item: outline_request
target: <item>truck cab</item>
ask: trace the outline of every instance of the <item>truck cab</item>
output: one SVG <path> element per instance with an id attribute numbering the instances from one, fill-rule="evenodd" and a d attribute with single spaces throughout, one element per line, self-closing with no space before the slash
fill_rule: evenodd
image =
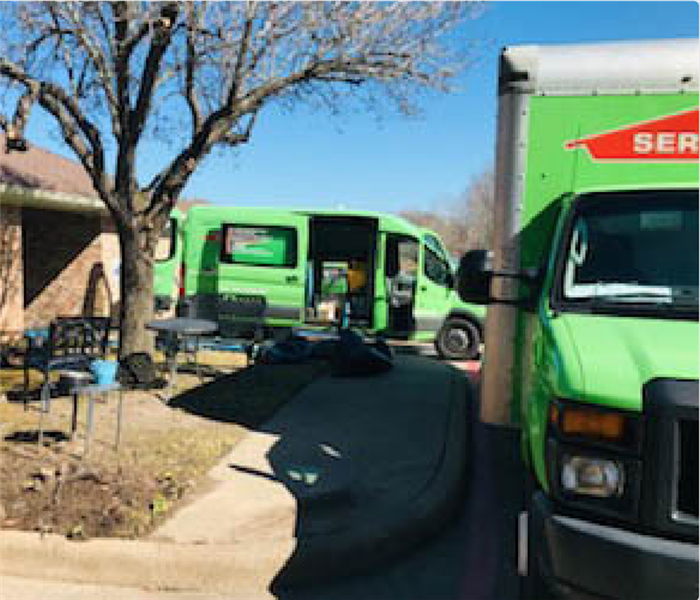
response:
<path id="1" fill-rule="evenodd" d="M 482 421 L 520 427 L 522 472 L 526 487 L 525 509 L 519 521 L 519 564 L 525 598 L 698 598 L 698 542 L 698 92 L 697 40 L 660 41 L 506 48 L 501 59 L 496 180 L 495 253 L 474 252 L 461 259 L 457 285 L 463 299 L 487 301 L 486 352 L 481 394 Z"/>

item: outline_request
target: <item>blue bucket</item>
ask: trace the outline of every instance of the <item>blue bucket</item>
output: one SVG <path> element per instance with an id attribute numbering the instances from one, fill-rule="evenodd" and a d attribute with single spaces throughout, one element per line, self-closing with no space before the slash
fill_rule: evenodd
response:
<path id="1" fill-rule="evenodd" d="M 96 360 L 91 363 L 90 367 L 91 371 L 95 377 L 97 385 L 110 385 L 115 383 L 118 363 L 116 361 L 104 360 Z"/>

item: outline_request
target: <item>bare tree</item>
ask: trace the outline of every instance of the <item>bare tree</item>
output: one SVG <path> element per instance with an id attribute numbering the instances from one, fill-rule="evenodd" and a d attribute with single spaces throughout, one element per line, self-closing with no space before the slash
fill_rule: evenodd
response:
<path id="1" fill-rule="evenodd" d="M 493 229 L 494 175 L 492 169 L 488 169 L 475 176 L 462 193 L 454 200 L 443 205 L 432 211 L 416 210 L 407 209 L 399 212 L 399 215 L 418 226 L 430 229 L 438 233 L 442 239 L 447 250 L 456 259 L 469 249 L 491 249 Z"/>
<path id="2" fill-rule="evenodd" d="M 455 217 L 466 224 L 466 231 L 464 237 L 464 245 L 461 252 L 471 249 L 491 249 L 493 241 L 493 221 L 495 185 L 493 168 L 489 168 L 475 176 L 469 184 L 455 206 Z"/>
<path id="3" fill-rule="evenodd" d="M 234 147 L 248 142 L 261 109 L 272 102 L 311 102 L 339 112 L 349 96 L 377 108 L 390 99 L 404 114 L 412 111 L 417 92 L 427 89 L 447 91 L 455 73 L 468 64 L 475 46 L 460 25 L 480 12 L 480 5 L 466 2 L 431 3 L 319 2 L 45 2 L 13 2 L 0 5 L 0 79 L 6 86 L 0 100 L 4 106 L 0 125 L 8 134 L 8 150 L 23 148 L 23 130 L 32 106 L 37 104 L 54 118 L 65 141 L 80 160 L 115 221 L 122 251 L 121 300 L 121 353 L 152 348 L 143 326 L 152 314 L 154 246 L 182 189 L 205 156 L 216 146 Z M 161 130 L 177 148 L 151 182 L 140 182 L 137 175 L 139 143 Z"/>

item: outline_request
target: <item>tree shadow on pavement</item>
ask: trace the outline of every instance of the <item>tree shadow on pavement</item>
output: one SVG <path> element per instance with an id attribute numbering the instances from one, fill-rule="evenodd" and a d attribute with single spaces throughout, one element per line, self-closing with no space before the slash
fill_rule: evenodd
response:
<path id="1" fill-rule="evenodd" d="M 330 369 L 325 361 L 310 361 L 302 364 L 287 365 L 255 364 L 192 389 L 173 398 L 167 403 L 171 407 L 181 409 L 191 414 L 218 421 L 238 424 L 248 428 L 258 428 L 273 416 L 275 412 L 307 385 Z"/>

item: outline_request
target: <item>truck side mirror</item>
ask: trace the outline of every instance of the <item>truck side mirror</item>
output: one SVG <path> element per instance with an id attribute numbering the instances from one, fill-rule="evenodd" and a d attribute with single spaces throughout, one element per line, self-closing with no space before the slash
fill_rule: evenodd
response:
<path id="1" fill-rule="evenodd" d="M 490 284 L 493 273 L 492 262 L 492 252 L 482 249 L 468 251 L 461 259 L 457 271 L 457 290 L 460 297 L 463 301 L 481 304 L 487 304 L 489 300 Z"/>

